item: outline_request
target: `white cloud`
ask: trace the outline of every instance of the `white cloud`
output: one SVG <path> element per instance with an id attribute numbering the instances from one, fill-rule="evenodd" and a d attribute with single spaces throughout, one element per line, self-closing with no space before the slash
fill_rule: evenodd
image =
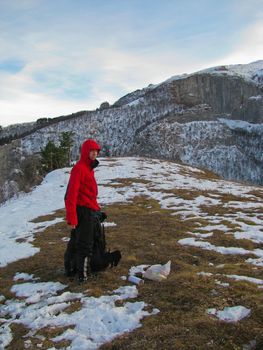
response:
<path id="1" fill-rule="evenodd" d="M 175 74 L 189 70 L 189 64 L 192 64 L 191 60 L 184 60 L 173 52 L 165 52 L 154 55 L 150 53 L 136 53 L 114 48 L 85 48 L 80 52 L 70 52 L 66 55 L 59 54 L 55 43 L 38 43 L 39 52 L 35 51 L 23 70 L 16 74 L 2 74 L 1 79 L 0 93 L 1 97 L 0 106 L 0 124 L 5 125 L 18 122 L 35 120 L 40 117 L 52 117 L 98 107 L 100 103 L 106 100 L 112 103 L 124 93 L 146 86 L 150 83 L 157 83 Z M 77 75 L 91 77 L 92 85 L 87 98 L 78 101 L 71 98 L 56 97 L 70 85 L 69 71 L 72 76 Z M 55 86 L 49 89 L 34 81 L 34 74 L 40 72 L 44 74 L 49 70 L 53 71 L 54 81 L 58 74 L 62 86 Z M 39 49 L 46 48 L 52 47 L 53 51 Z M 93 69 L 99 71 L 93 76 Z"/>
<path id="2" fill-rule="evenodd" d="M 245 64 L 262 59 L 263 59 L 263 21 L 256 21 L 242 31 L 237 38 L 235 43 L 233 43 L 232 50 L 229 54 L 218 60 L 213 61 L 210 66 L 222 65 L 239 64 Z"/>
<path id="3" fill-rule="evenodd" d="M 239 33 L 233 33 L 234 42 L 231 52 L 214 60 L 207 54 L 202 54 L 202 48 L 208 53 L 207 46 L 211 43 L 215 44 L 216 33 L 207 31 L 190 34 L 177 38 L 172 42 L 166 38 L 162 41 L 157 34 L 167 23 L 157 23 L 158 27 L 143 28 L 142 33 L 125 22 L 125 17 L 120 16 L 121 31 L 117 32 L 116 13 L 108 14 L 108 34 L 105 29 L 104 18 L 94 19 L 90 13 L 86 24 L 82 26 L 85 16 L 81 17 L 76 21 L 75 14 L 71 18 L 68 12 L 65 16 L 52 17 L 52 26 L 48 27 L 44 19 L 39 25 L 36 18 L 28 18 L 28 27 L 21 28 L 21 37 L 19 37 L 17 28 L 13 23 L 3 22 L 4 33 L 0 39 L 0 51 L 1 59 L 18 58 L 25 62 L 25 67 L 16 74 L 0 73 L 0 124 L 5 125 L 18 122 L 35 120 L 40 117 L 52 117 L 98 107 L 100 103 L 107 100 L 112 103 L 123 95 L 136 89 L 144 87 L 151 83 L 158 83 L 176 74 L 191 73 L 208 67 L 225 64 L 248 63 L 262 58 L 262 50 L 263 26 L 259 11 L 255 17 L 256 21 Z M 34 0 L 23 0 L 12 3 L 14 7 L 34 7 Z M 48 18 L 50 12 L 44 12 L 44 18 Z M 78 90 L 84 93 L 78 96 Z M 243 6 L 240 11 L 244 16 Z M 152 33 L 156 30 L 156 38 Z M 36 0 L 39 5 L 42 0 Z M 172 28 L 173 21 L 169 24 Z"/>
<path id="4" fill-rule="evenodd" d="M 54 117 L 62 115 L 66 115 L 78 111 L 83 110 L 90 109 L 88 103 L 75 103 L 55 99 L 47 95 L 43 94 L 39 94 L 27 93 L 22 92 L 16 97 L 15 101 L 9 100 L 0 100 L 0 109 L 1 113 L 0 120 L 0 124 L 4 126 L 11 124 L 32 121 L 34 121 L 39 118 L 46 117 Z"/>

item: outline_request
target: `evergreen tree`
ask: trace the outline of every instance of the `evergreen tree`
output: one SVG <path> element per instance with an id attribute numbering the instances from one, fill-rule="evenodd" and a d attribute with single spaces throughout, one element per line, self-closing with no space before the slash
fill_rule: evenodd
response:
<path id="1" fill-rule="evenodd" d="M 74 143 L 73 136 L 74 133 L 72 132 L 62 132 L 60 139 L 60 147 L 62 151 L 61 154 L 62 159 L 63 157 L 63 162 L 64 166 L 70 166 L 71 160 L 71 149 Z"/>
<path id="2" fill-rule="evenodd" d="M 54 142 L 49 140 L 47 144 L 44 149 L 41 149 L 41 153 L 43 169 L 46 171 L 50 171 L 56 169 L 57 167 L 58 149 L 54 143 Z"/>
<path id="3" fill-rule="evenodd" d="M 71 156 L 71 149 L 74 143 L 72 137 L 74 132 L 62 132 L 60 139 L 60 143 L 58 147 L 54 144 L 54 142 L 49 140 L 47 144 L 44 149 L 41 149 L 41 158 L 43 170 L 48 172 L 63 167 L 70 166 Z"/>

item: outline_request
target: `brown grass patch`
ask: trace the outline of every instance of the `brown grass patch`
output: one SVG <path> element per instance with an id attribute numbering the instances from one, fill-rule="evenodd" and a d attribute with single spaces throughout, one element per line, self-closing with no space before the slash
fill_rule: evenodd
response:
<path id="1" fill-rule="evenodd" d="M 65 278 L 63 274 L 63 255 L 67 244 L 60 239 L 70 234 L 65 222 L 59 223 L 36 235 L 34 245 L 40 247 L 41 251 L 29 259 L 22 259 L 0 269 L 1 277 L 1 291 L 8 299 L 13 297 L 10 288 L 14 284 L 13 277 L 17 271 L 34 274 L 43 281 L 58 281 L 69 286 L 71 292 L 80 292 L 97 297 L 128 283 L 119 277 L 126 276 L 131 265 L 165 263 L 172 260 L 172 270 L 168 279 L 162 283 L 147 281 L 139 289 L 138 300 L 143 300 L 152 307 L 160 309 L 160 313 L 143 319 L 142 326 L 130 333 L 125 334 L 102 346 L 101 349 L 214 349 L 242 349 L 242 345 L 256 338 L 258 350 L 263 343 L 262 325 L 263 321 L 263 308 L 262 291 L 252 284 L 232 281 L 221 276 L 203 277 L 195 274 L 200 271 L 208 271 L 214 273 L 242 274 L 260 278 L 261 270 L 252 270 L 252 265 L 244 264 L 244 256 L 225 255 L 192 247 L 185 247 L 178 244 L 178 240 L 190 236 L 186 232 L 196 230 L 209 222 L 205 219 L 192 219 L 181 220 L 179 216 L 171 216 L 171 211 L 162 209 L 156 200 L 137 196 L 132 203 L 116 204 L 102 208 L 108 213 L 108 220 L 117 223 L 117 227 L 106 227 L 108 247 L 122 250 L 123 257 L 119 266 L 99 274 L 97 278 L 91 280 L 83 286 L 79 286 L 76 281 Z M 206 309 L 212 307 L 220 308 L 234 305 L 243 305 L 252 309 L 251 316 L 240 322 L 233 324 L 218 321 L 206 314 Z M 254 243 L 235 240 L 232 235 L 225 235 L 220 231 L 210 238 L 211 243 L 219 245 L 238 245 L 252 249 Z M 43 343 L 42 350 L 54 346 L 51 338 L 63 332 L 60 328 L 52 329 L 48 328 L 37 332 L 47 338 Z M 21 335 L 26 333 L 25 328 L 14 326 L 13 330 L 14 340 L 8 349 L 22 349 Z M 73 312 L 81 307 L 80 301 L 74 301 L 66 312 Z M 215 284 L 214 278 L 231 283 L 228 289 Z M 48 219 L 64 216 L 64 211 L 60 210 Z M 67 342 L 61 342 L 54 347 L 68 346 Z M 217 269 L 216 264 L 226 264 L 222 269 Z M 36 341 L 34 337 L 34 345 L 36 349 Z M 205 207 L 209 210 L 214 207 Z M 209 262 L 215 265 L 210 267 Z M 47 221 L 46 217 L 40 219 Z M 218 212 L 222 209 L 217 207 Z"/>

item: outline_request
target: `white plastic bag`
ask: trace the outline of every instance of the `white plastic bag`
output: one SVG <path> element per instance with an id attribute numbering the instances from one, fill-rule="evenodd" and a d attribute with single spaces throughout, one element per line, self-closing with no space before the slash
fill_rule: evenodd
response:
<path id="1" fill-rule="evenodd" d="M 148 268 L 143 274 L 143 278 L 145 278 L 156 281 L 161 281 L 167 279 L 168 276 L 170 272 L 171 266 L 171 262 L 170 260 L 165 264 L 163 265 L 159 264 L 153 265 Z"/>

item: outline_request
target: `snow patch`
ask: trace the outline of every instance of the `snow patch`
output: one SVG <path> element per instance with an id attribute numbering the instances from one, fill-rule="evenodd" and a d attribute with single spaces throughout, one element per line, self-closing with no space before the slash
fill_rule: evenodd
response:
<path id="1" fill-rule="evenodd" d="M 237 322 L 247 317 L 251 314 L 251 310 L 243 306 L 235 306 L 231 307 L 226 307 L 221 311 L 214 308 L 210 308 L 206 310 L 209 315 L 213 315 L 215 316 L 219 319 L 226 322 Z"/>
<path id="2" fill-rule="evenodd" d="M 77 293 L 65 292 L 60 295 L 56 295 L 67 286 L 57 282 L 43 282 L 27 283 L 15 285 L 10 289 L 19 297 L 25 300 L 17 299 L 7 300 L 4 305 L 0 305 L 0 315 L 2 323 L 0 334 L 0 342 L 1 346 L 8 346 L 12 339 L 12 334 L 9 326 L 13 323 L 20 323 L 30 329 L 30 336 L 34 337 L 36 332 L 45 327 L 74 327 L 73 329 L 69 328 L 60 335 L 52 339 L 55 343 L 61 340 L 70 340 L 71 344 L 69 348 L 72 350 L 96 349 L 102 344 L 111 340 L 122 333 L 130 331 L 141 326 L 140 321 L 143 317 L 157 314 L 160 310 L 154 309 L 150 312 L 143 309 L 148 305 L 141 301 L 127 301 L 120 306 L 115 305 L 116 301 L 136 298 L 138 294 L 136 286 L 122 286 L 112 292 L 112 295 L 107 295 L 99 297 L 88 297 L 81 293 Z M 82 302 L 82 308 L 78 311 L 71 313 L 63 312 L 76 298 Z"/>
<path id="3" fill-rule="evenodd" d="M 263 285 L 263 280 L 251 277 L 238 275 L 225 275 L 226 277 L 239 281 L 245 281 L 253 283 L 260 285 Z"/>
<path id="4" fill-rule="evenodd" d="M 40 278 L 35 278 L 33 274 L 23 273 L 21 273 L 17 272 L 14 277 L 13 279 L 14 281 L 21 280 L 26 280 L 24 281 L 31 280 L 36 280 Z"/>

